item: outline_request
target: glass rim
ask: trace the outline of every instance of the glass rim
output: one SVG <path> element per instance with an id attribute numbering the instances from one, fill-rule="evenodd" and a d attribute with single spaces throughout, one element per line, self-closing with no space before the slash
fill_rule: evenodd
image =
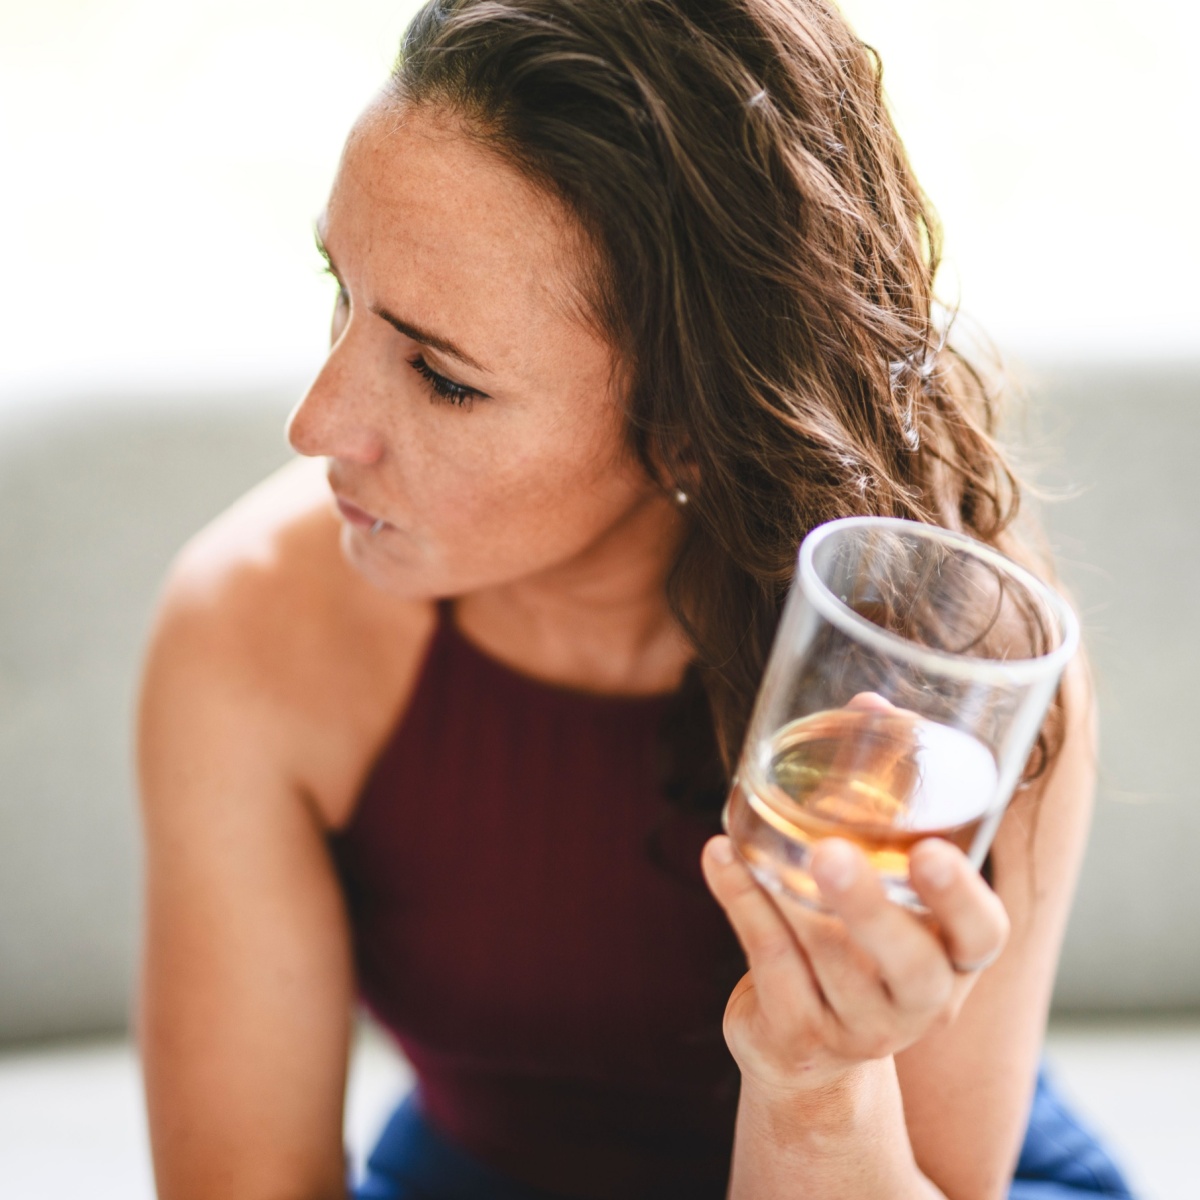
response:
<path id="1" fill-rule="evenodd" d="M 1079 625 L 1075 612 L 1055 590 L 1023 566 L 974 537 L 932 524 L 894 517 L 856 516 L 828 521 L 811 529 L 801 543 L 798 554 L 797 581 L 810 603 L 828 622 L 872 647 L 930 670 L 955 677 L 1026 683 L 1061 672 L 1078 647 Z M 828 588 L 817 572 L 813 560 L 816 549 L 832 535 L 858 528 L 888 529 L 953 546 L 985 562 L 1020 582 L 1047 607 L 1058 624 L 1059 644 L 1042 655 L 1030 658 L 998 659 L 930 649 L 884 629 L 852 609 Z"/>

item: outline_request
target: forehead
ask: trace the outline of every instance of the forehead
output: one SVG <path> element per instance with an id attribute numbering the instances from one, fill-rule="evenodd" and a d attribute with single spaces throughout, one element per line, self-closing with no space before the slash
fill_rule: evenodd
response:
<path id="1" fill-rule="evenodd" d="M 560 202 L 536 186 L 469 132 L 453 114 L 433 107 L 378 101 L 362 115 L 350 134 L 322 225 L 323 238 L 343 275 L 356 274 L 374 300 L 403 311 L 413 320 L 453 330 L 489 363 L 517 354 L 516 336 L 525 344 L 571 330 L 584 333 L 591 253 L 578 225 Z"/>

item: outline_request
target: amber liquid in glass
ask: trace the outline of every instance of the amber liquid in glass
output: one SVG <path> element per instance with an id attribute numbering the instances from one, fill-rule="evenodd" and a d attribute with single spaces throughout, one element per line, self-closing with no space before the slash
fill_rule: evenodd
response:
<path id="1" fill-rule="evenodd" d="M 897 708 L 857 708 L 853 706 L 804 717 L 781 728 L 742 771 L 726 817 L 731 836 L 758 876 L 769 887 L 781 889 L 816 904 L 820 899 L 807 868 L 811 845 L 820 838 L 835 835 L 855 842 L 866 852 L 876 870 L 907 893 L 908 853 L 918 841 L 931 836 L 946 838 L 968 853 L 980 828 L 995 806 L 998 778 L 996 759 L 984 744 L 968 734 Z M 896 897 L 911 903 L 911 894 Z"/>

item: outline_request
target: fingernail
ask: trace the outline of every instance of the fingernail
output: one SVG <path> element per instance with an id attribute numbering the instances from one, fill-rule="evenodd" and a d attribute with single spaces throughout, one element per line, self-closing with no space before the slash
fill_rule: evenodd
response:
<path id="1" fill-rule="evenodd" d="M 709 847 L 709 855 L 718 865 L 727 866 L 733 862 L 734 854 L 731 841 L 725 837 L 713 840 Z"/>
<path id="2" fill-rule="evenodd" d="M 954 875 L 953 864 L 945 848 L 935 845 L 923 852 L 920 865 L 921 873 L 928 884 L 937 889 L 947 888 L 951 884 Z"/>
<path id="3" fill-rule="evenodd" d="M 834 841 L 826 844 L 814 865 L 814 872 L 817 876 L 819 885 L 824 889 L 839 891 L 847 890 L 854 883 L 857 872 L 857 865 L 854 853 L 848 845 Z"/>

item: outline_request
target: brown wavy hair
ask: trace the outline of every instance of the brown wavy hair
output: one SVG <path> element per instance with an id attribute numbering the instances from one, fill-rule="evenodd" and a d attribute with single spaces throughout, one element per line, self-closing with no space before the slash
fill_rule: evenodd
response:
<path id="1" fill-rule="evenodd" d="M 628 373 L 627 425 L 632 451 L 663 488 L 688 491 L 687 531 L 668 580 L 668 601 L 696 649 L 696 666 L 684 691 L 709 708 L 724 772 L 738 752 L 803 536 L 819 522 L 856 513 L 901 516 L 961 529 L 1022 559 L 1031 554 L 1011 532 L 1019 501 L 1018 483 L 994 439 L 997 414 L 988 380 L 949 343 L 933 297 L 941 243 L 938 222 L 915 177 L 883 99 L 880 59 L 824 0 L 430 0 L 408 28 L 391 83 L 398 100 L 449 107 L 476 137 L 574 212 L 596 252 L 590 315 L 615 347 Z"/>

